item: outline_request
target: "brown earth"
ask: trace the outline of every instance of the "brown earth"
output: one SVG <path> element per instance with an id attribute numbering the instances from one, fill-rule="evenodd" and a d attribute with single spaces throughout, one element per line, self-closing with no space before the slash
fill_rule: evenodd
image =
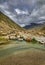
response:
<path id="1" fill-rule="evenodd" d="M 6 58 L 1 61 L 0 59 L 0 65 L 45 65 L 45 51 L 37 50 L 32 49 L 24 52 L 22 52 L 18 54 L 13 54 L 13 55 Z"/>

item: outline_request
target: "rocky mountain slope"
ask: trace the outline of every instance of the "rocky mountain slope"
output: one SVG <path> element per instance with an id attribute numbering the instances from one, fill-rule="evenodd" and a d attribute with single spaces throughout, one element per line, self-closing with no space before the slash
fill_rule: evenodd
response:
<path id="1" fill-rule="evenodd" d="M 45 24 L 41 25 L 40 27 L 40 25 L 36 27 L 28 29 L 28 30 L 31 34 L 38 35 L 44 35 L 45 37 Z"/>
<path id="2" fill-rule="evenodd" d="M 24 29 L 22 28 L 17 24 L 14 22 L 8 17 L 1 12 L 0 13 L 0 35 L 5 35 L 18 32 L 18 31 L 22 31 Z"/>

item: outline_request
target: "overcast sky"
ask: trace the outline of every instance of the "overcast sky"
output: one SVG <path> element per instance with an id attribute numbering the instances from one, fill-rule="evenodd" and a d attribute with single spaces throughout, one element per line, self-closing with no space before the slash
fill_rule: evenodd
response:
<path id="1" fill-rule="evenodd" d="M 41 25 L 41 23 L 45 22 L 45 0 L 0 0 L 0 10 L 9 17 L 13 20 L 18 24 L 23 27 L 24 26 L 28 25 L 35 22 L 36 23 L 40 23 Z"/>

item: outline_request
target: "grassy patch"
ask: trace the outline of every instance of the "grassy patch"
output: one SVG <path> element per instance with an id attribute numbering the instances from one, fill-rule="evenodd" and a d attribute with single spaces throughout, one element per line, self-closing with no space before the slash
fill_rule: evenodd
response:
<path id="1" fill-rule="evenodd" d="M 1 45 L 9 43 L 9 40 L 4 38 L 3 36 L 0 36 L 0 45 Z"/>

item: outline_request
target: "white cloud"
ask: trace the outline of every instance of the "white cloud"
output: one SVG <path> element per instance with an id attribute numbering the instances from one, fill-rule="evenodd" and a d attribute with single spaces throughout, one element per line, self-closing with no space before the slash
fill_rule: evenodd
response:
<path id="1" fill-rule="evenodd" d="M 39 21 L 41 22 L 37 22 L 37 24 L 43 24 L 45 21 Z"/>
<path id="2" fill-rule="evenodd" d="M 19 14 L 29 14 L 27 10 L 23 11 L 19 9 L 15 9 L 16 13 Z"/>
<path id="3" fill-rule="evenodd" d="M 32 22 L 43 23 L 43 18 L 44 20 L 45 18 L 45 5 L 42 5 L 42 7 L 41 5 L 39 9 L 37 5 L 36 8 L 34 8 L 30 16 L 30 21 Z M 38 21 L 41 20 L 42 20 L 42 21 Z"/>
<path id="4" fill-rule="evenodd" d="M 31 12 L 31 16 L 38 16 L 38 11 L 40 10 L 33 9 L 32 14 Z"/>
<path id="5" fill-rule="evenodd" d="M 10 15 L 10 12 L 5 10 L 4 12 L 8 15 Z"/>
<path id="6" fill-rule="evenodd" d="M 45 16 L 41 16 L 43 17 L 39 17 L 40 20 L 45 19 Z"/>
<path id="7" fill-rule="evenodd" d="M 20 24 L 21 27 L 24 27 L 26 25 L 24 24 Z"/>

